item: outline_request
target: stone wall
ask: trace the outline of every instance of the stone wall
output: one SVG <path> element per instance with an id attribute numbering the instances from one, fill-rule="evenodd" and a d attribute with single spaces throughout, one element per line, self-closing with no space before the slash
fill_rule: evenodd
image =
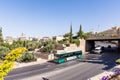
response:
<path id="1" fill-rule="evenodd" d="M 54 55 L 52 54 L 46 53 L 36 52 L 36 54 L 34 54 L 38 57 L 37 58 L 47 59 L 48 60 L 53 60 L 54 59 Z"/>
<path id="2" fill-rule="evenodd" d="M 69 47 L 65 47 L 64 50 L 65 51 L 70 51 L 77 50 L 78 49 L 76 45 L 74 44 L 70 44 L 70 46 Z"/>
<path id="3" fill-rule="evenodd" d="M 68 47 L 64 48 L 64 51 L 69 51 L 78 50 L 82 50 L 82 51 L 84 55 L 86 48 L 85 50 L 86 42 L 84 39 L 80 39 L 80 46 L 77 47 L 75 44 L 70 44 L 70 47 Z"/>
<path id="4" fill-rule="evenodd" d="M 80 39 L 80 46 L 77 48 L 83 51 L 82 52 L 85 54 L 86 50 L 85 47 L 86 49 L 85 45 L 86 47 L 86 41 L 84 39 Z"/>

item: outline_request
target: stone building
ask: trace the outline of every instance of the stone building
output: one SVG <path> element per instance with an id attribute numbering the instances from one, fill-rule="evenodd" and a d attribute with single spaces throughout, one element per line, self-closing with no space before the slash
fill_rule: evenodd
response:
<path id="1" fill-rule="evenodd" d="M 24 33 L 23 32 L 19 38 L 19 40 L 23 41 L 26 40 L 26 37 Z"/>
<path id="2" fill-rule="evenodd" d="M 6 43 L 12 44 L 14 39 L 13 38 L 12 36 L 7 36 L 4 41 Z"/>

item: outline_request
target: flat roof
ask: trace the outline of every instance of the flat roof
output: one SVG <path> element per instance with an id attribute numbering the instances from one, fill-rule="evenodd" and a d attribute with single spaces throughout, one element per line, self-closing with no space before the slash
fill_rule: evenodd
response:
<path id="1" fill-rule="evenodd" d="M 61 54 L 66 54 L 71 52 L 75 52 L 80 51 L 82 50 L 75 50 L 71 51 L 66 51 L 55 53 L 60 55 Z"/>

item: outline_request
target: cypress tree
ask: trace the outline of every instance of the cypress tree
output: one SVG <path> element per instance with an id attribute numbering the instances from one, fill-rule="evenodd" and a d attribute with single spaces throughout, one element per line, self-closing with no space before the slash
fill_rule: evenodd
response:
<path id="1" fill-rule="evenodd" d="M 0 29 L 0 42 L 3 42 L 2 30 L 2 26 Z"/>
<path id="2" fill-rule="evenodd" d="M 70 43 L 72 43 L 72 23 L 70 26 Z"/>
<path id="3" fill-rule="evenodd" d="M 83 35 L 82 26 L 81 24 L 80 27 L 78 34 L 78 38 L 79 36 L 82 40 Z"/>

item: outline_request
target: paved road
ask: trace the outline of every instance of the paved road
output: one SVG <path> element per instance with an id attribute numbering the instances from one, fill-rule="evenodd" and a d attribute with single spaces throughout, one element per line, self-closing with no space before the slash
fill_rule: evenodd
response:
<path id="1" fill-rule="evenodd" d="M 120 57 L 120 54 L 116 53 L 105 53 L 101 55 L 92 54 L 88 54 L 90 55 L 85 56 L 83 60 L 76 60 L 61 64 L 57 65 L 59 64 L 49 63 L 50 62 L 40 65 L 36 65 L 28 67 L 21 68 L 14 70 L 10 73 L 8 74 L 10 75 L 6 76 L 5 80 L 41 80 L 41 77 L 46 77 L 50 80 L 85 80 L 91 77 L 104 71 L 105 70 L 107 70 L 115 66 L 115 63 L 114 63 L 117 58 Z"/>
<path id="2" fill-rule="evenodd" d="M 91 77 L 104 71 L 104 70 L 108 70 L 113 67 L 115 66 L 114 60 L 115 62 L 116 58 L 117 58 L 119 57 L 113 54 L 115 53 L 110 53 L 112 54 L 104 54 L 104 57 L 103 55 L 100 57 L 93 58 L 93 60 L 89 59 L 91 60 L 87 60 L 83 63 L 85 64 L 79 65 L 78 66 L 73 68 L 74 69 L 70 69 L 64 72 L 57 74 L 53 76 L 47 77 L 48 76 L 45 76 L 51 80 L 62 80 L 60 79 L 65 80 L 86 80 Z M 98 59 L 99 58 L 101 59 Z"/>
<path id="3" fill-rule="evenodd" d="M 20 79 L 24 78 L 37 75 L 40 74 L 41 74 L 52 71 L 59 69 L 66 68 L 64 67 L 69 67 L 70 65 L 74 65 L 80 62 L 76 60 L 72 61 L 71 61 L 67 63 L 59 64 L 52 63 L 48 62 L 40 65 L 39 64 L 27 67 L 19 68 L 14 70 L 8 74 L 9 75 L 5 77 L 5 80 L 22 80 Z"/>

